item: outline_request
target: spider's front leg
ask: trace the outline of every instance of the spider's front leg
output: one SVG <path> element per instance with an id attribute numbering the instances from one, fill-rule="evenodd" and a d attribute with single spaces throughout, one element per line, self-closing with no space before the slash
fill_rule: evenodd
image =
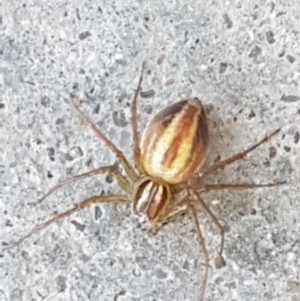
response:
<path id="1" fill-rule="evenodd" d="M 182 204 L 174 207 L 168 214 L 154 222 L 150 230 L 152 234 L 156 235 L 161 228 L 164 222 L 169 222 L 182 215 L 183 214 L 188 213 L 192 219 L 196 233 L 198 242 L 204 257 L 204 262 L 205 270 L 204 279 L 200 293 L 200 300 L 202 301 L 204 298 L 206 285 L 208 277 L 209 259 L 202 234 L 201 232 L 200 225 L 198 220 L 197 213 L 193 205 L 188 202 Z"/>
<path id="2" fill-rule="evenodd" d="M 19 245 L 25 240 L 30 237 L 34 234 L 49 226 L 54 223 L 59 221 L 71 215 L 76 212 L 78 212 L 91 205 L 91 204 L 98 203 L 119 203 L 128 204 L 132 201 L 131 200 L 129 196 L 112 194 L 106 194 L 108 195 L 94 196 L 93 196 L 83 201 L 76 205 L 71 209 L 67 211 L 57 214 L 52 218 L 45 222 L 33 228 L 30 232 L 14 243 L 10 246 L 4 249 L 5 250 L 6 250 Z"/>
<path id="3" fill-rule="evenodd" d="M 163 226 L 168 223 L 174 220 L 178 217 L 186 213 L 187 211 L 187 206 L 185 203 L 184 205 L 178 206 L 172 209 L 167 215 L 160 218 L 159 218 L 151 223 L 151 226 L 149 230 L 150 234 L 155 235 L 156 235 Z"/>
<path id="4" fill-rule="evenodd" d="M 216 227 L 221 237 L 221 241 L 220 246 L 219 255 L 215 260 L 215 264 L 216 268 L 220 268 L 226 265 L 225 261 L 222 256 L 224 244 L 225 232 L 223 227 L 219 222 L 218 220 L 208 207 L 203 200 L 200 195 L 194 187 L 190 187 L 190 192 L 196 201 L 197 201 L 197 205 L 199 205 L 200 206 L 202 211 L 208 216 L 211 221 Z"/>

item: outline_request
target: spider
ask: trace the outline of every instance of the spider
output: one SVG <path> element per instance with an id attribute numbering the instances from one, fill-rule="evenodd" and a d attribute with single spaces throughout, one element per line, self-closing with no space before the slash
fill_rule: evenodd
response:
<path id="1" fill-rule="evenodd" d="M 74 108 L 82 119 L 117 157 L 127 176 L 124 176 L 115 166 L 103 166 L 60 182 L 34 204 L 40 204 L 45 198 L 64 185 L 89 177 L 100 174 L 109 173 L 115 177 L 124 194 L 113 194 L 97 195 L 87 198 L 68 211 L 57 214 L 52 218 L 35 227 L 12 246 L 18 245 L 23 241 L 38 231 L 95 203 L 113 203 L 132 204 L 134 212 L 139 216 L 142 221 L 151 225 L 151 232 L 156 233 L 164 223 L 174 219 L 184 213 L 188 213 L 193 221 L 199 245 L 203 254 L 205 265 L 204 279 L 200 293 L 200 300 L 203 300 L 208 276 L 209 259 L 203 239 L 195 207 L 196 202 L 217 228 L 221 238 L 220 246 L 215 263 L 217 268 L 224 266 L 225 262 L 222 256 L 224 241 L 224 229 L 200 196 L 205 192 L 217 190 L 234 189 L 242 189 L 277 186 L 286 182 L 277 182 L 266 184 L 254 184 L 250 183 L 234 184 L 208 184 L 203 181 L 206 177 L 243 158 L 249 153 L 278 133 L 279 129 L 275 131 L 244 151 L 204 169 L 202 167 L 208 152 L 209 140 L 209 133 L 205 111 L 200 100 L 193 98 L 175 103 L 167 107 L 157 114 L 148 124 L 144 131 L 140 143 L 137 122 L 137 100 L 143 78 L 144 64 L 131 106 L 131 124 L 133 132 L 133 142 L 134 166 L 128 161 L 123 153 L 82 113 L 74 96 L 70 95 Z"/>

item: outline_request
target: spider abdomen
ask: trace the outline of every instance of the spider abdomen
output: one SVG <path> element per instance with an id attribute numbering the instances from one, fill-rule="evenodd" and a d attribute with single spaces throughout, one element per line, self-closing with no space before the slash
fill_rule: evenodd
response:
<path id="1" fill-rule="evenodd" d="M 157 114 L 148 124 L 143 134 L 141 144 L 141 159 L 145 172 L 152 177 L 163 181 L 170 184 L 177 184 L 188 180 L 203 163 L 208 149 L 209 140 L 208 129 L 205 111 L 200 101 L 196 98 L 192 99 L 181 101 L 169 106 Z"/>

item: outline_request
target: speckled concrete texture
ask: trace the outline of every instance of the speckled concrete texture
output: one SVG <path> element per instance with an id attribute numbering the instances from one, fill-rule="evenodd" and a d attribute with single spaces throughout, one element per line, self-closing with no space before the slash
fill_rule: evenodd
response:
<path id="1" fill-rule="evenodd" d="M 280 134 L 241 161 L 227 168 L 211 179 L 215 182 L 250 182 L 265 183 L 286 179 L 287 184 L 278 188 L 208 193 L 205 200 L 226 230 L 224 256 L 228 265 L 217 271 L 212 264 L 221 238 L 202 212 L 198 212 L 211 262 L 205 301 L 300 301 L 300 199 L 299 195 L 300 165 L 299 139 L 300 125 L 300 4 L 299 0 L 277 1 L 194 1 L 190 0 L 172 1 L 103 0 L 75 1 L 14 1 L 4 0 L 0 6 L 0 241 L 0 301 L 197 301 L 203 276 L 203 261 L 191 220 L 187 216 L 165 226 L 156 237 L 136 228 L 136 220 L 129 207 L 108 204 L 94 205 L 34 235 L 17 247 L 7 251 L 3 249 L 29 232 L 34 226 L 92 195 L 119 191 L 116 182 L 109 176 L 98 176 L 80 181 L 59 190 L 38 206 L 29 206 L 59 181 L 103 165 L 116 164 L 116 158 L 78 117 L 70 102 L 68 91 L 82 99 L 81 109 L 132 159 L 130 117 L 130 103 L 139 78 L 142 62 L 146 61 L 146 72 L 138 105 L 140 132 L 156 111 L 173 102 L 195 96 L 202 100 L 208 113 L 211 141 L 211 150 L 207 165 L 219 157 L 223 159 L 246 148 L 277 128 L 281 128 Z"/>

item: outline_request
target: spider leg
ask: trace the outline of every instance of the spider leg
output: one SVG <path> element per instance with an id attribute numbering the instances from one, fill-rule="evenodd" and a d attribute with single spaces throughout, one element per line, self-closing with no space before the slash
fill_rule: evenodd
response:
<path id="1" fill-rule="evenodd" d="M 222 256 L 224 244 L 224 239 L 225 233 L 224 229 L 221 225 L 218 220 L 210 210 L 198 193 L 192 186 L 190 190 L 192 195 L 196 198 L 198 202 L 196 203 L 200 205 L 203 212 L 205 212 L 210 219 L 211 221 L 216 227 L 221 237 L 221 241 L 219 253 L 219 256 L 215 261 L 216 268 L 220 268 L 224 266 L 225 266 L 225 262 Z"/>
<path id="2" fill-rule="evenodd" d="M 217 184 L 204 184 L 203 191 L 203 192 L 219 190 L 240 190 L 257 188 L 270 187 L 275 187 L 286 183 L 286 181 L 281 181 L 283 182 L 278 182 L 263 184 L 242 183 L 234 184 L 227 184 L 223 183 Z"/>
<path id="3" fill-rule="evenodd" d="M 108 194 L 109 195 L 93 196 L 87 199 L 76 205 L 76 206 L 69 210 L 55 215 L 54 217 L 43 223 L 34 227 L 31 231 L 15 243 L 8 247 L 3 250 L 6 250 L 19 245 L 25 240 L 32 236 L 34 234 L 38 232 L 52 224 L 61 220 L 64 218 L 69 216 L 76 212 L 78 212 L 89 206 L 94 203 L 122 203 L 126 204 L 130 203 L 130 198 L 126 196 L 122 195 L 118 195 Z"/>
<path id="4" fill-rule="evenodd" d="M 201 290 L 200 297 L 200 301 L 204 300 L 205 291 L 207 283 L 208 275 L 209 259 L 205 245 L 203 237 L 201 231 L 195 208 L 190 204 L 188 204 L 187 207 L 188 212 L 189 212 L 194 224 L 194 228 L 195 227 L 198 240 L 199 244 L 203 254 L 205 263 L 205 272 L 204 279 Z"/>
<path id="5" fill-rule="evenodd" d="M 184 205 L 176 206 L 175 207 L 171 209 L 172 210 L 165 215 L 166 216 L 161 217 L 154 221 L 152 226 L 151 231 L 150 229 L 151 234 L 156 235 L 162 227 L 164 223 L 168 223 L 183 214 L 187 212 L 187 206 L 185 203 Z"/>
<path id="6" fill-rule="evenodd" d="M 99 168 L 98 168 L 88 172 L 73 177 L 60 182 L 48 191 L 42 198 L 35 202 L 29 203 L 31 205 L 35 205 L 39 204 L 44 201 L 44 199 L 63 186 L 85 178 L 100 174 L 107 173 L 111 173 L 117 180 L 120 187 L 126 192 L 130 194 L 132 192 L 132 188 L 124 176 L 113 166 L 104 166 Z"/>
<path id="7" fill-rule="evenodd" d="M 179 206 L 175 206 L 166 216 L 160 218 L 159 221 L 168 221 L 168 222 L 185 213 L 189 213 L 193 221 L 194 226 L 196 231 L 197 238 L 202 252 L 204 257 L 205 272 L 204 276 L 204 280 L 202 285 L 200 297 L 200 301 L 204 300 L 204 295 L 207 281 L 208 277 L 209 259 L 206 248 L 205 247 L 204 240 L 201 232 L 199 223 L 197 215 L 195 208 L 190 204 L 186 204 L 186 203 Z M 161 227 L 156 223 L 154 227 L 151 232 L 153 233 L 151 234 L 157 234 Z"/>
<path id="8" fill-rule="evenodd" d="M 131 122 L 133 134 L 133 146 L 134 156 L 135 168 L 141 173 L 143 172 L 143 168 L 141 163 L 140 160 L 140 153 L 139 138 L 137 122 L 137 102 L 138 94 L 140 90 L 143 78 L 144 68 L 145 70 L 145 64 L 143 64 L 142 69 L 142 70 L 137 88 L 135 92 L 135 94 L 131 104 Z"/>
<path id="9" fill-rule="evenodd" d="M 70 93 L 72 104 L 73 104 L 75 109 L 82 119 L 94 132 L 107 146 L 116 156 L 119 160 L 125 171 L 130 178 L 133 182 L 137 181 L 138 177 L 137 173 L 126 158 L 124 154 L 106 137 L 102 131 L 95 126 L 83 113 L 79 108 L 79 105 L 74 101 L 75 96 L 71 94 Z"/>
<path id="10" fill-rule="evenodd" d="M 277 134 L 280 130 L 281 129 L 278 129 L 272 133 L 264 138 L 260 141 L 254 145 L 250 147 L 244 151 L 237 154 L 229 158 L 219 162 L 205 169 L 200 175 L 201 178 L 203 178 L 209 175 L 210 174 L 215 173 L 217 170 L 222 169 L 226 166 L 234 162 L 243 158 L 249 153 L 257 148 L 257 147 L 266 142 L 272 137 Z"/>

